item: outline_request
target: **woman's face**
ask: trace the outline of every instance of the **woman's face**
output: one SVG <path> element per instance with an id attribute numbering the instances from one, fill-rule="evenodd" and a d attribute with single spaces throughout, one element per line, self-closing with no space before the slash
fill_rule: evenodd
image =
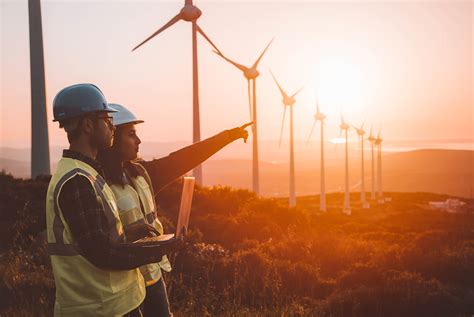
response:
<path id="1" fill-rule="evenodd" d="M 119 127 L 116 132 L 120 133 L 120 139 L 119 150 L 122 161 L 130 161 L 136 159 L 139 149 L 139 145 L 141 142 L 140 138 L 137 136 L 137 132 L 135 128 L 135 124 L 127 124 Z"/>

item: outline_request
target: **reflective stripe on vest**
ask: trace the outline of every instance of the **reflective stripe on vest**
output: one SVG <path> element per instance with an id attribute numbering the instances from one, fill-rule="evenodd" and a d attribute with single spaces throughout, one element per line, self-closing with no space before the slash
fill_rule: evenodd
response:
<path id="1" fill-rule="evenodd" d="M 95 178 L 87 172 L 79 168 L 75 168 L 63 176 L 57 184 L 54 193 L 54 197 L 59 197 L 59 192 L 66 181 L 76 174 L 80 174 L 86 176 L 92 183 L 101 201 L 104 208 L 106 218 L 110 227 L 109 236 L 113 242 L 123 242 L 125 238 L 123 234 L 123 230 L 117 230 L 115 224 L 116 220 L 111 208 L 103 194 L 103 190 L 105 183 L 104 179 L 99 175 Z M 48 243 L 48 250 L 50 255 L 78 255 L 80 254 L 78 246 L 74 244 L 65 244 L 63 240 L 64 225 L 59 215 L 59 208 L 57 198 L 54 201 L 54 208 L 55 216 L 53 226 L 56 243 Z"/>
<path id="2" fill-rule="evenodd" d="M 96 267 L 82 255 L 63 216 L 58 200 L 63 185 L 75 175 L 81 175 L 88 178 L 96 193 L 98 201 L 103 205 L 105 214 L 110 230 L 110 238 L 116 241 L 120 241 L 124 239 L 122 226 L 115 203 L 115 198 L 111 189 L 90 165 L 80 161 L 68 158 L 62 158 L 59 163 L 49 185 L 46 201 L 46 219 L 48 244 L 56 287 L 55 316 L 88 316 L 92 315 L 103 316 L 122 315 L 136 308 L 143 301 L 145 294 L 144 281 L 138 269 L 130 270 L 107 270 Z"/>
<path id="3" fill-rule="evenodd" d="M 135 177 L 130 177 L 133 186 L 127 185 L 123 186 L 114 184 L 110 185 L 117 199 L 117 204 L 122 224 L 126 227 L 141 222 L 145 222 L 155 227 L 160 234 L 163 234 L 163 227 L 156 215 L 154 198 L 151 186 L 151 184 L 142 175 Z M 161 278 L 161 268 L 167 272 L 171 271 L 171 265 L 167 257 L 163 256 L 162 260 L 158 263 L 147 264 L 139 268 L 145 279 L 147 286 L 154 284 Z M 137 168 L 143 168 L 142 173 L 147 173 L 141 165 Z M 141 206 L 143 206 L 143 211 Z"/>
<path id="4" fill-rule="evenodd" d="M 137 191 L 139 199 L 142 199 L 142 204 L 145 209 L 145 217 L 150 225 L 154 226 L 160 234 L 164 233 L 163 225 L 158 219 L 156 211 L 157 211 L 151 180 L 147 172 L 143 166 L 139 164 L 135 164 L 141 171 L 142 175 L 132 178 L 131 179 L 135 189 Z M 172 270 L 171 264 L 168 259 L 166 254 L 159 263 L 159 265 L 164 271 L 169 272 Z M 145 275 L 144 275 L 146 282 L 147 280 Z"/>

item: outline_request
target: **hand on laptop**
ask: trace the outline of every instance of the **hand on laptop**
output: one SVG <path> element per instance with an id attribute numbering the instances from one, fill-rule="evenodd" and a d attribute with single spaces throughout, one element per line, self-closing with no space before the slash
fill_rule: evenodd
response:
<path id="1" fill-rule="evenodd" d="M 144 223 L 137 223 L 127 227 L 124 231 L 125 231 L 125 234 L 127 242 L 132 242 L 145 237 L 151 237 L 160 235 L 160 233 L 152 226 L 148 224 Z"/>

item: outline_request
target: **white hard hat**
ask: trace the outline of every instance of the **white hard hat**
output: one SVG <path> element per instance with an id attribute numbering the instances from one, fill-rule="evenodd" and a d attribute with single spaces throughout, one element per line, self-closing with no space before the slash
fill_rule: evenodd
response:
<path id="1" fill-rule="evenodd" d="M 111 114 L 113 118 L 113 123 L 116 127 L 121 125 L 133 123 L 131 124 L 137 124 L 145 122 L 142 120 L 137 119 L 135 115 L 122 105 L 110 103 L 109 106 L 113 109 L 117 111 L 112 113 Z"/>

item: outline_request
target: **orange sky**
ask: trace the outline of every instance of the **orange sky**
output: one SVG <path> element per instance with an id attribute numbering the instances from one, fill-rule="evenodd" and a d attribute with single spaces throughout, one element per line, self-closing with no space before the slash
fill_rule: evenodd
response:
<path id="1" fill-rule="evenodd" d="M 363 120 L 377 128 L 382 124 L 385 139 L 421 138 L 438 139 L 457 138 L 474 139 L 473 88 L 473 4 L 469 2 L 359 2 L 337 3 L 299 2 L 250 2 L 196 1 L 203 13 L 198 22 L 225 54 L 240 63 L 250 66 L 270 39 L 276 37 L 274 42 L 261 62 L 258 89 L 259 134 L 261 139 L 278 139 L 283 109 L 279 93 L 269 73 L 270 67 L 283 85 L 290 93 L 306 84 L 295 105 L 295 138 L 306 139 L 312 124 L 316 93 L 318 89 L 322 108 L 328 115 L 328 138 L 337 137 L 337 126 L 341 110 L 349 122 L 360 124 Z M 67 85 L 80 82 L 91 82 L 101 86 L 109 101 L 127 105 L 147 122 L 138 130 L 145 141 L 159 141 L 192 140 L 191 109 L 191 24 L 184 22 L 178 23 L 132 54 L 130 50 L 175 15 L 182 6 L 183 2 L 43 1 L 43 21 L 50 143 L 54 145 L 66 145 L 65 135 L 51 119 L 51 103 L 57 91 Z M 27 1 L 9 1 L 1 0 L 1 93 L 0 146 L 28 147 L 30 140 L 30 103 Z M 245 80 L 241 73 L 212 53 L 209 46 L 199 37 L 201 124 L 203 137 L 248 121 L 248 110 Z"/>

